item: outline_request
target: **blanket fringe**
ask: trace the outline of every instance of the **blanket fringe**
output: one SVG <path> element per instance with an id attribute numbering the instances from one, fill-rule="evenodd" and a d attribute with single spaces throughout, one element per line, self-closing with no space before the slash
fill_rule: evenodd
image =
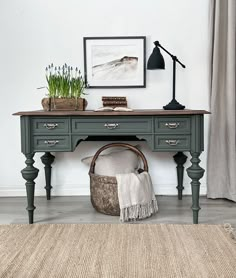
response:
<path id="1" fill-rule="evenodd" d="M 120 211 L 120 220 L 123 222 L 134 221 L 139 219 L 143 219 L 149 217 L 158 211 L 158 206 L 156 198 L 153 198 L 152 201 L 146 204 L 139 204 L 131 206 L 126 208 L 122 208 Z"/>
<path id="2" fill-rule="evenodd" d="M 230 223 L 225 223 L 224 226 L 225 231 L 229 233 L 230 237 L 233 239 L 235 244 L 236 244 L 236 230 L 232 227 Z"/>

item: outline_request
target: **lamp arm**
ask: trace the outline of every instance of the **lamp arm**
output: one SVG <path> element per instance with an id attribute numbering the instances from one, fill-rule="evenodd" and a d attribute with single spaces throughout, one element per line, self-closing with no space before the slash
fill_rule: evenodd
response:
<path id="1" fill-rule="evenodd" d="M 159 41 L 155 41 L 154 44 L 162 49 L 168 54 L 170 55 L 172 59 L 179 63 L 183 68 L 187 67 L 179 61 L 177 57 L 173 55 L 160 44 Z"/>

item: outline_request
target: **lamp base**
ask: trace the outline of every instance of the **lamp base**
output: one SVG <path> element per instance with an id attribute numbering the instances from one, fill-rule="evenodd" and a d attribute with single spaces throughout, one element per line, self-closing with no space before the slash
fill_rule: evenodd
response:
<path id="1" fill-rule="evenodd" d="M 168 104 L 164 106 L 163 107 L 164 110 L 181 110 L 185 109 L 185 106 L 184 106 L 179 103 L 174 99 L 172 99 L 172 101 Z"/>

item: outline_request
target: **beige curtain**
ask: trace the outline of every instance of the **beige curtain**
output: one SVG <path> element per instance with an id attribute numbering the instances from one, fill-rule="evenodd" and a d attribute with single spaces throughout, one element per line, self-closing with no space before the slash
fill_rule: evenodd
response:
<path id="1" fill-rule="evenodd" d="M 210 4 L 212 40 L 211 43 L 211 71 L 210 75 L 211 79 L 210 98 L 211 113 L 210 120 L 209 149 L 208 156 L 207 197 L 211 198 L 226 198 L 236 202 L 236 90 L 236 18 L 236 0 L 211 0 Z"/>

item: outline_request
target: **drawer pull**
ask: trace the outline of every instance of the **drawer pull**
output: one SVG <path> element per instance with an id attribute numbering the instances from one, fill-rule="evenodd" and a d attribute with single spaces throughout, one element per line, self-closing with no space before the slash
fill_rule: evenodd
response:
<path id="1" fill-rule="evenodd" d="M 120 125 L 117 123 L 109 123 L 107 124 L 107 123 L 103 125 L 108 129 L 115 129 Z"/>
<path id="2" fill-rule="evenodd" d="M 43 126 L 48 129 L 51 130 L 49 129 L 54 129 L 59 125 L 56 123 L 45 123 Z"/>
<path id="3" fill-rule="evenodd" d="M 178 140 L 167 140 L 165 141 L 168 145 L 173 146 L 175 146 L 179 144 L 180 141 Z"/>
<path id="4" fill-rule="evenodd" d="M 48 144 L 46 145 L 50 147 L 54 146 L 60 142 L 57 140 L 48 140 L 43 142 L 46 144 Z"/>
<path id="5" fill-rule="evenodd" d="M 166 123 L 165 126 L 171 129 L 176 129 L 180 124 L 175 122 L 173 123 Z"/>

